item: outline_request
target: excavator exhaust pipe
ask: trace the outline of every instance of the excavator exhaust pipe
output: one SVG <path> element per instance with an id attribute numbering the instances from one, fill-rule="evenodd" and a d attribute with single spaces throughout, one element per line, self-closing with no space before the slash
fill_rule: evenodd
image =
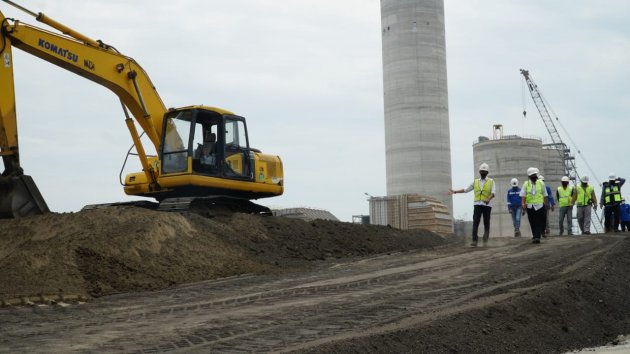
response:
<path id="1" fill-rule="evenodd" d="M 0 218 L 16 218 L 45 213 L 49 212 L 48 207 L 41 194 L 34 182 L 31 176 L 25 175 L 20 176 L 4 177 L 0 177 Z"/>

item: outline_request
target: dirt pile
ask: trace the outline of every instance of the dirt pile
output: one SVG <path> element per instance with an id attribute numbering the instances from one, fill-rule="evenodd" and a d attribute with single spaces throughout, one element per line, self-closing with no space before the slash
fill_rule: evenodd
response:
<path id="1" fill-rule="evenodd" d="M 69 294 L 95 297 L 117 293 L 165 288 L 173 285 L 249 273 L 274 273 L 303 270 L 313 266 L 320 260 L 361 256 L 439 246 L 454 241 L 429 232 L 405 232 L 385 227 L 369 226 L 319 220 L 311 222 L 277 217 L 261 217 L 237 213 L 209 218 L 202 213 L 166 213 L 131 207 L 117 207 L 64 214 L 51 214 L 12 220 L 0 220 L 0 300 L 27 296 Z"/>

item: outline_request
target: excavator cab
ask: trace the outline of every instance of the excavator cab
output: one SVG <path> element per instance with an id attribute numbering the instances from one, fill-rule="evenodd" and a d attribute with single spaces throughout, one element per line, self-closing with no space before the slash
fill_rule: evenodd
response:
<path id="1" fill-rule="evenodd" d="M 150 174 L 155 176 L 155 183 L 159 188 L 152 188 L 144 173 L 140 172 L 128 175 L 125 180 L 125 192 L 130 195 L 151 197 L 161 201 L 165 199 L 210 196 L 224 196 L 232 198 L 253 199 L 281 195 L 283 191 L 282 164 L 278 156 L 264 154 L 259 150 L 250 147 L 246 122 L 245 118 L 219 108 L 203 106 L 192 106 L 168 110 L 163 118 L 161 147 L 157 158 L 153 158 L 149 164 L 155 170 Z"/>
<path id="2" fill-rule="evenodd" d="M 174 110 L 166 115 L 164 122 L 164 131 L 161 155 L 161 175 L 187 173 L 212 176 L 232 179 L 253 181 L 252 161 L 250 152 L 245 119 L 241 117 L 217 109 L 195 108 L 194 109 Z"/>

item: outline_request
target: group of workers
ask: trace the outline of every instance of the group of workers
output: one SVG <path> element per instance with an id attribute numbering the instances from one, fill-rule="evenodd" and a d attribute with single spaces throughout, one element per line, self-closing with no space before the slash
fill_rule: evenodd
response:
<path id="1" fill-rule="evenodd" d="M 592 210 L 596 210 L 598 204 L 594 188 L 589 182 L 589 177 L 584 174 L 574 186 L 570 185 L 570 179 L 566 176 L 562 177 L 561 184 L 553 194 L 550 187 L 545 185 L 544 178 L 536 167 L 530 167 L 527 171 L 527 179 L 520 188 L 518 178 L 513 178 L 510 183 L 511 187 L 507 192 L 507 206 L 512 218 L 515 237 L 520 237 L 521 216 L 526 214 L 532 231 L 532 243 L 539 244 L 542 237 L 549 235 L 549 212 L 554 211 L 557 205 L 559 212 L 559 234 L 564 235 L 565 219 L 567 235 L 573 235 L 572 225 L 573 219 L 573 206 L 577 207 L 576 215 L 581 233 L 587 235 L 591 234 L 590 230 Z M 474 191 L 474 205 L 472 239 L 471 246 L 476 247 L 478 243 L 478 229 L 483 216 L 484 227 L 483 242 L 488 242 L 489 236 L 492 201 L 495 197 L 496 187 L 493 179 L 488 176 L 489 169 L 487 163 L 482 163 L 479 167 L 480 178 L 476 178 L 468 187 L 456 190 L 449 189 L 449 195 Z M 619 178 L 613 173 L 609 173 L 609 181 L 602 183 L 602 191 L 599 204 L 604 211 L 605 231 L 610 232 L 630 231 L 630 205 L 626 204 L 621 194 L 621 188 L 625 182 L 625 178 Z"/>

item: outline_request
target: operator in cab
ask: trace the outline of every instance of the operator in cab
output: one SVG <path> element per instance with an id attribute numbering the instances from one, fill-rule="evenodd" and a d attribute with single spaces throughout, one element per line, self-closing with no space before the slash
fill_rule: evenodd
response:
<path id="1" fill-rule="evenodd" d="M 216 134 L 208 130 L 205 135 L 203 144 L 198 144 L 194 154 L 194 158 L 198 158 L 201 164 L 205 165 L 214 166 L 216 158 Z"/>

